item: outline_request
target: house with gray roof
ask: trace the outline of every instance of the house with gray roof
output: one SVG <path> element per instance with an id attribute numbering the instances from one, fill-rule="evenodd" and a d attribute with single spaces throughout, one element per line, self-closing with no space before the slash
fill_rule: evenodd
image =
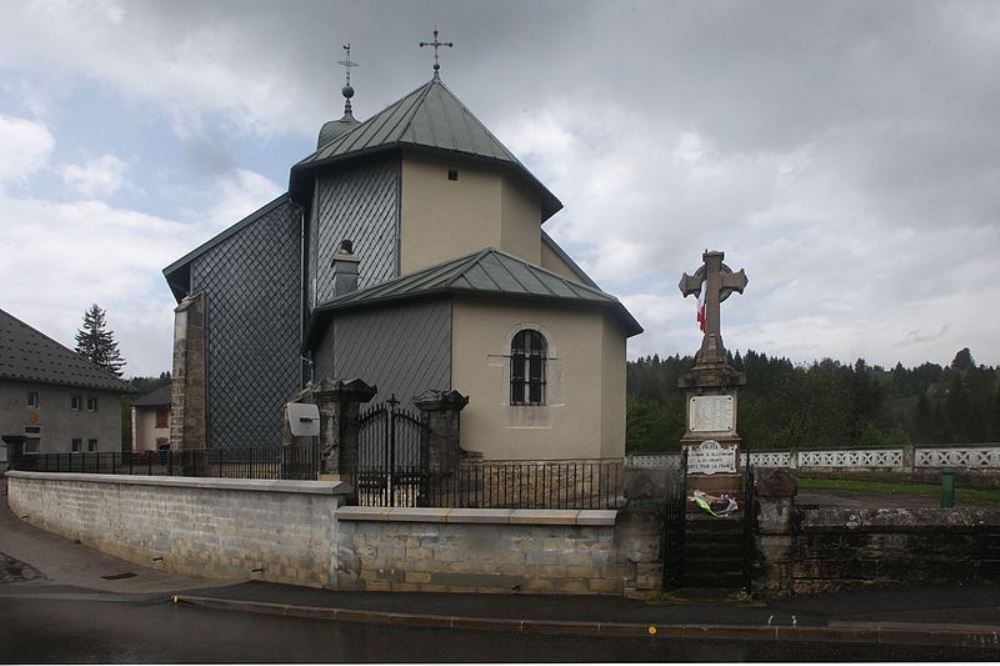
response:
<path id="1" fill-rule="evenodd" d="M 5 311 L 0 309 L 0 435 L 5 441 L 23 443 L 26 453 L 112 452 L 121 451 L 121 397 L 130 390 L 128 385 L 110 372 L 96 365 Z"/>
<path id="2" fill-rule="evenodd" d="M 137 398 L 132 402 L 131 415 L 132 439 L 132 451 L 158 451 L 170 448 L 169 443 L 169 437 L 170 429 L 169 425 L 172 399 L 172 385 L 168 383 L 163 386 L 147 393 Z"/>
<path id="3" fill-rule="evenodd" d="M 603 291 L 542 228 L 563 205 L 435 74 L 432 79 L 363 122 L 352 117 L 349 85 L 344 117 L 323 124 L 315 150 L 290 168 L 289 191 L 167 267 L 163 273 L 178 302 L 175 336 L 173 445 L 190 448 L 277 444 L 281 439 L 283 404 L 306 385 L 324 380 L 359 378 L 378 389 L 374 402 L 395 398 L 404 406 L 426 390 L 458 391 L 471 399 L 461 415 L 461 446 L 490 460 L 616 457 L 625 453 L 625 341 L 643 329 L 617 298 Z"/>

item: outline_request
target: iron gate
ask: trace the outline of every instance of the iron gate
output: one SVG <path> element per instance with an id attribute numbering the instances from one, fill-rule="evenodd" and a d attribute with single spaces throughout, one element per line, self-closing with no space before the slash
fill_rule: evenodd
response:
<path id="1" fill-rule="evenodd" d="M 359 415 L 359 448 L 358 467 L 355 476 L 358 503 L 367 506 L 417 506 L 420 498 L 424 493 L 428 476 L 423 458 L 423 447 L 426 427 L 418 414 L 400 407 L 397 399 L 392 395 L 383 403 L 371 406 Z"/>
<path id="2" fill-rule="evenodd" d="M 686 488 L 686 451 L 681 456 L 681 463 L 679 469 L 679 477 L 671 487 L 666 500 L 662 548 L 662 557 L 664 565 L 663 580 L 664 589 L 669 590 L 683 587 L 684 583 L 683 566 L 685 554 L 685 533 L 686 529 L 685 516 L 687 507 Z"/>

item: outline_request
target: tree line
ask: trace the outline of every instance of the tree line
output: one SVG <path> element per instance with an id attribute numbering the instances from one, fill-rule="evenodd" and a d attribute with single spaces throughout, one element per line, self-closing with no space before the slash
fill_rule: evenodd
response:
<path id="1" fill-rule="evenodd" d="M 1000 368 L 976 364 L 969 349 L 964 347 L 947 366 L 927 362 L 909 369 L 898 363 L 890 370 L 859 359 L 852 365 L 828 359 L 805 365 L 750 350 L 728 355 L 731 366 L 747 374 L 747 385 L 739 392 L 738 423 L 745 450 L 767 450 L 896 447 L 911 443 L 923 445 L 1000 442 Z M 693 356 L 650 356 L 627 363 L 627 447 L 629 451 L 655 451 L 676 450 L 685 427 L 685 393 L 677 387 L 678 378 L 695 364 Z"/>

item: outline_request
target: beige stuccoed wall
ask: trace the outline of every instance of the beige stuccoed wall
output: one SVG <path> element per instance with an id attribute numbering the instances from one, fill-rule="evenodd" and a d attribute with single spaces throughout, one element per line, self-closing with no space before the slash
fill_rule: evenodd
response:
<path id="1" fill-rule="evenodd" d="M 496 247 L 534 263 L 541 262 L 540 235 L 541 203 L 517 178 L 505 173 L 501 168 L 455 158 L 446 159 L 406 153 L 402 161 L 402 183 L 400 237 L 400 273 L 405 274 L 489 247 Z M 458 170 L 458 180 L 450 181 L 447 176 L 449 168 Z"/>
<path id="2" fill-rule="evenodd" d="M 604 316 L 602 324 L 602 380 L 603 384 L 602 401 L 602 457 L 624 456 L 626 429 L 626 339 L 617 325 L 610 317 Z"/>
<path id="3" fill-rule="evenodd" d="M 522 181 L 508 172 L 503 175 L 501 182 L 501 240 L 499 249 L 537 265 L 541 263 L 541 203 L 537 196 L 533 195 Z"/>
<path id="4" fill-rule="evenodd" d="M 165 438 L 169 444 L 169 426 L 165 428 L 156 428 L 156 408 L 133 407 L 133 450 L 140 451 L 152 451 L 157 450 L 157 438 Z"/>
<path id="5" fill-rule="evenodd" d="M 455 299 L 453 314 L 452 387 L 471 398 L 461 417 L 461 438 L 464 449 L 482 452 L 485 459 L 553 459 L 610 457 L 624 455 L 624 338 L 611 323 L 605 324 L 606 315 L 598 310 Z M 512 336 L 524 327 L 541 330 L 548 340 L 550 358 L 547 364 L 547 405 L 538 407 L 509 405 L 509 353 Z M 606 393 L 620 390 L 621 396 Z"/>
<path id="6" fill-rule="evenodd" d="M 568 264 L 554 252 L 551 249 L 548 245 L 543 242 L 540 249 L 540 265 L 546 269 L 575 282 L 582 283 L 581 279 L 569 264 Z"/>

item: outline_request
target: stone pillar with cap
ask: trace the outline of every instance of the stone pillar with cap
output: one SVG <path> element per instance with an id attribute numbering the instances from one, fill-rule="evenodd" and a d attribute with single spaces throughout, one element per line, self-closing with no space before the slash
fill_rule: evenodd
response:
<path id="1" fill-rule="evenodd" d="M 421 459 L 425 461 L 429 471 L 433 474 L 450 473 L 457 468 L 462 458 L 463 451 L 460 445 L 460 414 L 469 401 L 468 397 L 455 390 L 446 391 L 428 390 L 413 398 L 414 405 L 422 412 L 426 432 L 421 445 Z"/>
<path id="2" fill-rule="evenodd" d="M 324 379 L 312 388 L 312 398 L 319 408 L 321 424 L 320 437 L 322 452 L 320 480 L 340 480 L 345 476 L 357 470 L 359 450 L 359 434 L 358 417 L 361 405 L 371 400 L 377 393 L 377 387 L 368 385 L 360 379 L 355 378 L 348 380 L 336 380 Z"/>

